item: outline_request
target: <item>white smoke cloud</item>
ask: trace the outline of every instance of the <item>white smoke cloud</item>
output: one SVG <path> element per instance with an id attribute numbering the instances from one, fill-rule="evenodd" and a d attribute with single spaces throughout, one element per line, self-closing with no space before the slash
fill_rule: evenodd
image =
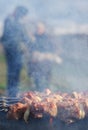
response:
<path id="1" fill-rule="evenodd" d="M 36 15 L 34 16 L 38 15 L 38 17 L 43 18 L 44 18 L 44 19 L 49 17 L 53 19 L 63 20 L 64 19 L 69 20 L 69 19 L 74 21 L 77 22 L 88 22 L 87 16 L 88 12 L 88 1 L 86 0 L 58 0 L 41 0 L 43 1 L 39 0 L 35 1 L 36 0 L 18 0 L 20 1 L 16 0 L 15 1 L 9 0 L 0 0 L 0 19 L 4 19 L 8 13 L 12 12 L 12 11 L 15 7 L 19 5 L 23 5 L 27 6 L 30 11 L 30 15 Z"/>
<path id="2" fill-rule="evenodd" d="M 3 24 L 4 23 L 0 22 L 0 38 L 2 36 L 3 30 Z"/>
<path id="3" fill-rule="evenodd" d="M 88 34 L 88 24 L 79 24 L 68 21 L 66 25 L 64 26 L 59 26 L 59 25 L 55 28 L 54 29 L 54 34 L 58 35 L 65 34 Z"/>

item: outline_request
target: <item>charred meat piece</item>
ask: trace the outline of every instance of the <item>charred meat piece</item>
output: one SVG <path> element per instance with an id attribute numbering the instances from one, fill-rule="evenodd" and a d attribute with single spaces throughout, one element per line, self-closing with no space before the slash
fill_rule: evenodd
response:
<path id="1" fill-rule="evenodd" d="M 64 101 L 61 103 L 59 103 L 58 108 L 58 115 L 59 119 L 65 122 L 71 121 L 74 122 L 76 120 L 83 119 L 85 116 L 85 112 L 82 104 L 75 100 L 72 100 L 68 101 Z"/>
<path id="2" fill-rule="evenodd" d="M 18 103 L 14 105 L 12 105 L 11 104 L 10 109 L 7 115 L 8 118 L 11 119 L 16 119 L 17 120 L 23 117 L 24 113 L 25 112 L 27 108 L 27 104 Z"/>
<path id="3" fill-rule="evenodd" d="M 84 119 L 87 115 L 88 117 L 88 96 L 87 92 L 86 94 L 82 92 L 82 93 L 73 92 L 72 94 L 58 92 L 54 93 L 47 89 L 46 91 L 42 92 L 36 92 L 38 91 L 32 92 L 32 91 L 24 93 L 21 97 L 23 99 L 20 102 L 10 106 L 10 108 L 8 114 L 7 114 L 9 118 L 18 119 L 22 118 L 26 121 L 24 122 L 28 122 L 29 117 L 31 116 L 33 118 L 42 118 L 47 115 L 51 118 L 58 118 L 62 121 L 68 123 L 69 121 L 69 123 L 73 122 L 77 120 Z"/>

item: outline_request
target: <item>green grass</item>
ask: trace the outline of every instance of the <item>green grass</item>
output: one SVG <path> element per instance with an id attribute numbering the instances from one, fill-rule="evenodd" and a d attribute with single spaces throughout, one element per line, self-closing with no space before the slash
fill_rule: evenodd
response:
<path id="1" fill-rule="evenodd" d="M 6 63 L 4 54 L 0 54 L 0 91 L 3 90 L 7 89 L 6 88 L 6 77 L 7 79 L 6 74 Z M 20 79 L 20 90 L 22 90 L 22 91 L 30 89 L 29 84 L 31 83 L 30 79 L 27 74 L 27 72 L 25 68 L 23 68 L 21 72 Z"/>
<path id="2" fill-rule="evenodd" d="M 55 91 L 59 90 L 63 92 L 71 91 L 71 88 L 68 89 L 69 85 L 70 87 L 69 82 L 67 82 L 65 78 L 62 76 L 61 77 L 57 75 L 55 75 L 54 76 L 52 82 L 51 80 L 50 89 L 53 90 L 57 90 Z M 24 67 L 21 72 L 20 80 L 20 84 L 19 87 L 21 91 L 27 91 L 31 89 L 31 90 L 35 89 L 33 87 L 35 86 L 32 85 L 33 81 L 28 77 L 27 72 L 27 71 Z M 4 54 L 0 54 L 0 93 L 3 89 L 3 93 L 5 89 L 6 91 L 6 63 L 5 59 Z M 64 73 L 62 70 L 60 76 L 62 73 L 63 72 Z M 54 73 L 56 74 L 57 68 L 56 71 Z M 60 74 L 60 71 L 59 72 Z"/>
<path id="3" fill-rule="evenodd" d="M 5 63 L 5 58 L 4 54 L 0 54 L 0 64 L 1 62 Z"/>
<path id="4" fill-rule="evenodd" d="M 6 65 L 4 56 L 0 56 L 0 89 L 5 89 L 6 83 Z"/>

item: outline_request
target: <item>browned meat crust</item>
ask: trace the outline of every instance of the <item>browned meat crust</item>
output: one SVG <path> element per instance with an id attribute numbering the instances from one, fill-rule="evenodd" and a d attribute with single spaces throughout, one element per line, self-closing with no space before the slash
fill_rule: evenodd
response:
<path id="1" fill-rule="evenodd" d="M 30 116 L 34 118 L 43 118 L 45 116 L 49 116 L 51 120 L 51 118 L 57 118 L 67 123 L 70 123 L 75 121 L 78 120 L 85 118 L 87 115 L 88 117 L 88 94 L 81 93 L 77 93 L 75 92 L 71 94 L 56 92 L 58 93 L 54 93 L 47 89 L 45 92 L 32 92 L 32 91 L 22 94 L 22 98 L 23 97 L 21 101 L 13 105 L 11 105 L 7 115 L 8 118 L 13 119 L 17 119 L 17 120 L 22 118 L 27 122 L 30 117 Z"/>

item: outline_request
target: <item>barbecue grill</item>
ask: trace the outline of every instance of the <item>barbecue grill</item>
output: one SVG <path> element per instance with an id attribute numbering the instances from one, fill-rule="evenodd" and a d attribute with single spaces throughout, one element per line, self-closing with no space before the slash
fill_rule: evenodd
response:
<path id="1" fill-rule="evenodd" d="M 17 120 L 15 119 L 8 119 L 7 114 L 11 104 L 13 104 L 13 106 L 17 103 L 21 101 L 22 100 L 20 96 L 20 98 L 14 98 L 12 99 L 4 97 L 2 98 L 1 96 L 0 101 L 0 130 L 20 130 L 18 129 L 23 130 L 30 130 L 28 129 L 33 130 L 81 130 L 85 129 L 83 130 L 88 130 L 88 116 L 83 117 L 85 118 L 79 119 L 75 119 L 75 122 L 69 123 L 63 121 L 65 120 L 61 120 L 60 117 L 61 116 L 54 116 L 56 117 L 51 116 L 51 117 L 47 114 L 41 118 L 34 118 L 31 114 L 30 117 L 28 120 L 28 122 L 26 122 L 22 119 Z M 27 96 L 31 94 L 34 94 L 34 92 L 26 93 Z M 59 114 L 63 114 L 64 111 L 62 109 L 62 113 L 57 113 Z M 75 92 L 76 99 L 78 95 L 79 97 L 79 93 L 77 96 L 76 94 Z M 50 99 L 51 98 L 50 95 L 52 94 L 49 94 Z M 36 95 L 32 95 L 30 96 L 34 96 Z M 37 93 L 38 95 L 40 94 L 38 93 Z M 53 93 L 52 96 L 54 96 Z M 66 115 L 68 114 L 66 113 L 65 113 Z"/>
<path id="2" fill-rule="evenodd" d="M 6 113 L 4 112 L 0 112 L 0 130 L 88 130 L 88 119 L 86 118 L 84 119 L 71 124 L 66 124 L 62 122 L 58 119 L 53 120 L 52 124 L 50 124 L 47 118 L 39 119 L 35 119 L 31 118 L 28 124 L 26 123 L 22 120 L 8 120 L 6 117 Z"/>

